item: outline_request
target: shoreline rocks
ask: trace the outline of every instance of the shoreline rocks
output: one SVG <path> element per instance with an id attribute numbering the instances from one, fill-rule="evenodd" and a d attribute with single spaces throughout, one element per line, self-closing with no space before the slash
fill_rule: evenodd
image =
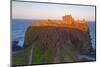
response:
<path id="1" fill-rule="evenodd" d="M 17 44 L 20 42 L 16 41 L 12 41 L 12 51 L 17 51 L 21 49 L 23 49 Z"/>

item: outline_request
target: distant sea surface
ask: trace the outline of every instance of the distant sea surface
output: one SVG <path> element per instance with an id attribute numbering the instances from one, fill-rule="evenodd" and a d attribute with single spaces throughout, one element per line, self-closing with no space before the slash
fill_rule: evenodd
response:
<path id="1" fill-rule="evenodd" d="M 23 47 L 24 40 L 25 32 L 27 29 L 32 23 L 32 22 L 41 21 L 39 20 L 31 20 L 17 19 L 13 19 L 11 23 L 11 35 L 12 41 L 18 41 L 19 42 L 18 45 L 22 47 Z M 88 24 L 90 32 L 90 34 L 92 41 L 91 40 L 92 44 L 92 46 L 95 50 L 96 45 L 94 44 L 96 43 L 95 40 L 95 34 L 96 36 L 95 31 L 95 22 L 91 21 L 89 21 Z"/>

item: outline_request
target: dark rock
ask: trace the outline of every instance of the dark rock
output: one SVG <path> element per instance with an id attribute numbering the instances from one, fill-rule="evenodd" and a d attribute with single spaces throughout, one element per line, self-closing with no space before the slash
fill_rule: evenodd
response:
<path id="1" fill-rule="evenodd" d="M 18 45 L 18 41 L 12 41 L 12 51 L 17 51 L 21 49 L 20 45 L 19 47 Z"/>

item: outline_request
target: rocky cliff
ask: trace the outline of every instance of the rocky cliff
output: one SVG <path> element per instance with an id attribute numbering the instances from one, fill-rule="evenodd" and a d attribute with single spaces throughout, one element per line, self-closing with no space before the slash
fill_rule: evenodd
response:
<path id="1" fill-rule="evenodd" d="M 13 57 L 17 57 L 19 58 L 13 60 L 16 61 L 14 64 L 20 64 L 19 63 L 21 61 L 24 59 L 21 60 L 21 57 L 25 55 L 27 59 L 28 60 L 24 63 L 21 62 L 23 64 L 38 64 L 53 63 L 70 62 L 72 62 L 85 61 L 83 60 L 87 61 L 94 60 L 92 59 L 88 57 L 87 57 L 90 53 L 92 48 L 91 41 L 89 33 L 89 30 L 86 24 L 84 23 L 78 25 L 78 24 L 71 25 L 67 25 L 67 24 L 55 21 L 57 23 L 54 23 L 54 20 L 51 24 L 49 20 L 47 24 L 46 20 L 45 22 L 34 23 L 29 27 L 28 28 L 25 34 L 24 47 L 24 49 L 18 54 Z M 82 27 L 78 27 L 81 26 L 83 25 L 82 29 L 78 29 Z M 19 62 L 17 63 L 18 60 Z M 83 56 L 84 55 L 86 56 Z"/>
<path id="2" fill-rule="evenodd" d="M 34 25 L 33 27 L 31 26 L 27 29 L 26 33 L 24 45 L 24 47 L 33 46 L 33 64 L 49 63 L 56 63 L 63 62 L 67 62 L 82 61 L 79 57 L 78 55 L 82 55 L 80 54 L 85 55 L 90 54 L 92 46 L 91 45 L 91 41 L 89 35 L 89 33 L 88 32 L 84 32 L 80 30 L 76 29 L 63 27 L 45 26 L 35 27 Z"/>

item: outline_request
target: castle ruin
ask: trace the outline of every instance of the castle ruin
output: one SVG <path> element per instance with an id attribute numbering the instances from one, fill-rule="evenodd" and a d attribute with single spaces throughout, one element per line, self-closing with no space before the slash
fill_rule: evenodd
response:
<path id="1" fill-rule="evenodd" d="M 88 31 L 88 27 L 86 21 L 84 20 L 74 20 L 72 16 L 70 15 L 66 15 L 61 18 L 64 20 L 45 20 L 40 22 L 36 22 L 35 24 L 35 22 L 31 25 L 34 26 L 56 26 L 65 27 L 78 29 L 84 31 Z"/>

